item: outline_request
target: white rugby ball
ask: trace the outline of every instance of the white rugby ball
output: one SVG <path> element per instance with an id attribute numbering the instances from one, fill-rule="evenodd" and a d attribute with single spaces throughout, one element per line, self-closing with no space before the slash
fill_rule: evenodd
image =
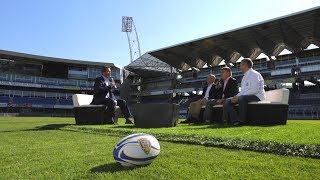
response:
<path id="1" fill-rule="evenodd" d="M 133 134 L 128 136 L 124 138 L 118 143 L 114 149 L 113 153 L 114 159 L 118 162 L 123 166 L 141 166 L 149 164 L 157 157 L 160 152 L 160 145 L 158 141 L 154 136 L 148 134 L 140 133 L 136 133 L 138 134 Z"/>

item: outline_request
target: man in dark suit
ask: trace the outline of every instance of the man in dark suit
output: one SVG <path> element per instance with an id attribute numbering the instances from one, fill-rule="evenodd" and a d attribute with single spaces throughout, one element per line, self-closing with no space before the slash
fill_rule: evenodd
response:
<path id="1" fill-rule="evenodd" d="M 131 120 L 128 118 L 132 115 L 131 114 L 128 107 L 126 103 L 126 101 L 120 99 L 116 99 L 114 93 L 113 95 L 113 91 L 117 88 L 115 82 L 113 78 L 111 78 L 111 68 L 107 66 L 106 66 L 101 69 L 102 74 L 103 75 L 95 79 L 94 84 L 94 96 L 92 101 L 91 104 L 96 105 L 106 105 L 107 107 L 108 114 L 110 114 L 110 123 L 114 123 L 113 117 L 114 119 L 115 115 L 115 108 L 118 104 L 126 120 L 126 124 L 132 124 Z"/>
<path id="2" fill-rule="evenodd" d="M 219 97 L 218 90 L 216 87 L 215 82 L 216 79 L 214 75 L 213 74 L 209 74 L 207 80 L 207 86 L 203 88 L 203 91 L 200 99 L 194 102 L 190 103 L 189 111 L 188 112 L 188 117 L 186 121 L 180 122 L 183 123 L 198 123 L 199 121 L 199 116 L 202 106 L 205 106 L 208 101 L 212 99 L 217 99 L 215 98 Z"/>
<path id="3" fill-rule="evenodd" d="M 213 99 L 208 101 L 204 112 L 204 120 L 206 121 L 213 122 L 215 121 L 214 117 L 214 114 L 212 114 L 212 110 L 214 105 L 223 104 L 224 100 L 231 97 L 235 96 L 239 91 L 238 84 L 237 80 L 232 77 L 232 72 L 230 68 L 228 67 L 223 67 L 221 70 L 221 82 L 220 82 L 216 85 L 218 88 L 218 94 L 222 96 L 218 97 L 221 99 Z M 216 120 L 218 123 L 219 121 L 220 120 Z"/>

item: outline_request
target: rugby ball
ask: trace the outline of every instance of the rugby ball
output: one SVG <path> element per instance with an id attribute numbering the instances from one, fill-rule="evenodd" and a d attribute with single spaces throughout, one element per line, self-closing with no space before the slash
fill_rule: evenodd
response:
<path id="1" fill-rule="evenodd" d="M 158 141 L 154 136 L 148 134 L 140 133 L 136 133 L 138 134 L 133 134 L 128 136 L 124 138 L 118 143 L 114 149 L 113 154 L 115 160 L 123 166 L 141 166 L 149 164 L 159 155 L 160 151 L 160 145 Z"/>

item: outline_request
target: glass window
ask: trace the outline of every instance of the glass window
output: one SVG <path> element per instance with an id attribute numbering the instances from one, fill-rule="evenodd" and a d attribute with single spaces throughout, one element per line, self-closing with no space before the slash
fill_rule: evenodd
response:
<path id="1" fill-rule="evenodd" d="M 22 97 L 22 91 L 14 90 L 13 89 L 12 93 L 14 97 Z"/>
<path id="2" fill-rule="evenodd" d="M 45 96 L 45 92 L 35 92 L 35 97 L 37 97 L 44 98 Z"/>
<path id="3" fill-rule="evenodd" d="M 46 92 L 46 97 L 49 98 L 56 98 L 56 94 L 58 93 L 49 92 Z"/>
<path id="4" fill-rule="evenodd" d="M 23 97 L 33 97 L 34 92 L 32 91 L 23 91 Z"/>

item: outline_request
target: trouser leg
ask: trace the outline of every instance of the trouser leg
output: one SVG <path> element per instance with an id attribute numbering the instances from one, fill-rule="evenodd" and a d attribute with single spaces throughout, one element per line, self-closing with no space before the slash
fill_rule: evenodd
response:
<path id="1" fill-rule="evenodd" d="M 111 117 L 115 117 L 115 103 L 112 99 L 108 98 L 104 99 L 104 100 L 103 104 L 107 106 L 107 109 L 106 110 L 108 114 L 110 114 Z"/>
<path id="2" fill-rule="evenodd" d="M 197 112 L 196 111 L 198 102 L 199 104 L 199 99 L 198 101 L 192 102 L 190 104 L 188 113 L 188 117 L 197 117 Z"/>
<path id="3" fill-rule="evenodd" d="M 231 98 L 227 98 L 229 99 L 225 99 L 223 106 L 223 120 L 224 120 L 228 123 L 232 123 L 238 120 L 237 114 L 234 106 L 235 104 L 232 103 Z"/>
<path id="4" fill-rule="evenodd" d="M 125 100 L 119 99 L 118 101 L 117 99 L 117 104 L 120 108 L 123 114 L 126 119 L 132 116 L 131 115 L 131 114 L 129 109 Z"/>
<path id="5" fill-rule="evenodd" d="M 206 121 L 213 122 L 214 118 L 212 112 L 213 114 L 213 106 L 216 105 L 216 100 L 214 99 L 212 100 L 208 100 L 208 103 L 207 101 L 206 106 L 204 112 L 204 121 Z"/>
<path id="6" fill-rule="evenodd" d="M 258 97 L 254 95 L 245 95 L 243 96 L 239 96 L 238 102 L 239 104 L 239 121 L 243 123 L 247 122 L 247 107 L 249 102 L 258 101 L 260 101 Z"/>
<path id="7" fill-rule="evenodd" d="M 200 111 L 203 105 L 204 106 L 205 106 L 207 101 L 208 100 L 202 99 L 191 103 L 190 106 L 189 113 L 189 117 L 199 118 Z"/>

